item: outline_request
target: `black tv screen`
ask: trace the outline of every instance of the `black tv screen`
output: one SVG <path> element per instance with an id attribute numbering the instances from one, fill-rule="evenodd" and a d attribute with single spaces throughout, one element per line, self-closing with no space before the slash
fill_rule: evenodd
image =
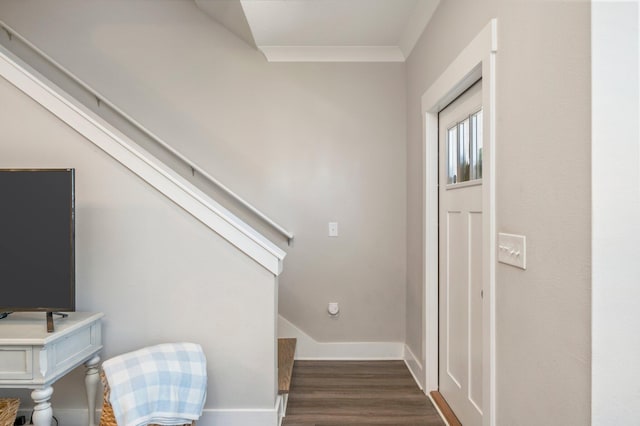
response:
<path id="1" fill-rule="evenodd" d="M 0 170 L 0 312 L 23 311 L 75 311 L 75 261 L 74 238 L 75 217 L 74 212 L 74 169 L 52 169 L 22 170 Z"/>

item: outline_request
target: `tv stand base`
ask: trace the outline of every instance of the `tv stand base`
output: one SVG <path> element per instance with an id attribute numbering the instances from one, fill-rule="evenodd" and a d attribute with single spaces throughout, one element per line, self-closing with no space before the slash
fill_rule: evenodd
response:
<path id="1" fill-rule="evenodd" d="M 96 426 L 95 412 L 99 378 L 99 353 L 102 348 L 101 329 L 102 313 L 89 313 L 77 312 L 70 314 L 67 320 L 58 322 L 55 333 L 47 333 L 42 325 L 42 313 L 19 312 L 4 320 L 0 339 L 0 389 L 24 388 L 32 390 L 31 396 L 34 404 L 33 422 L 35 426 L 52 426 L 52 413 L 51 398 L 53 394 L 56 380 L 66 375 L 78 366 L 84 364 L 86 368 L 85 379 L 88 407 L 87 420 L 84 424 L 88 426 Z"/>
<path id="2" fill-rule="evenodd" d="M 46 316 L 47 330 L 48 333 L 53 333 L 54 331 L 53 312 L 46 312 Z"/>
<path id="3" fill-rule="evenodd" d="M 67 318 L 69 315 L 65 313 L 55 312 L 46 312 L 46 316 L 47 330 L 48 333 L 53 333 L 55 326 L 54 328 L 53 314 L 58 315 L 62 317 L 63 318 Z M 0 319 L 2 318 L 1 316 Z"/>

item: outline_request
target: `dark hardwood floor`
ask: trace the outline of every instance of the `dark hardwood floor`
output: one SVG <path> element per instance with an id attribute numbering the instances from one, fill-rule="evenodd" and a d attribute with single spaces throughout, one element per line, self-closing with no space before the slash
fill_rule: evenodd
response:
<path id="1" fill-rule="evenodd" d="M 290 391 L 287 412 L 283 426 L 392 425 L 439 426 L 444 424 L 428 397 L 418 388 L 403 361 L 296 361 L 294 365 L 292 385 Z"/>

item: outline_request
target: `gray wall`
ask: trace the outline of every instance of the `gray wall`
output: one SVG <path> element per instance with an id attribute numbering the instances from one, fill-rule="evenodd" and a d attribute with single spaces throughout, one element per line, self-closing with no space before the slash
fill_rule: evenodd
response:
<path id="1" fill-rule="evenodd" d="M 406 232 L 405 64 L 268 64 L 261 54 L 209 18 L 191 2 L 170 0 L 102 1 L 63 0 L 54 2 L 43 0 L 16 1 L 0 1 L 1 18 L 171 144 L 297 235 L 292 247 L 276 240 L 288 253 L 280 283 L 280 313 L 318 341 L 404 341 Z M 325 310 L 329 301 L 341 303 L 342 312 L 338 321 L 330 319 Z M 327 238 L 327 223 L 339 221 L 340 238 Z"/>
<path id="2" fill-rule="evenodd" d="M 0 16 L 149 127 L 207 167 L 213 173 L 298 234 L 287 258 L 281 282 L 281 313 L 318 340 L 403 341 L 406 320 L 406 341 L 424 363 L 422 311 L 423 266 L 423 157 L 420 97 L 466 44 L 495 16 L 499 21 L 499 52 L 497 58 L 497 230 L 527 235 L 529 268 L 525 272 L 497 265 L 498 424 L 590 424 L 590 138 L 589 5 L 583 2 L 443 0 L 406 65 L 398 64 L 267 64 L 256 51 L 209 20 L 190 3 L 159 0 L 126 2 L 80 1 L 6 0 L 0 3 Z M 330 321 L 324 312 L 327 301 L 340 301 L 344 309 L 339 321 Z M 340 221 L 341 238 L 328 240 L 325 227 L 329 220 Z"/>
<path id="3" fill-rule="evenodd" d="M 407 231 L 408 275 L 407 298 L 407 341 L 414 354 L 420 354 L 423 362 L 423 226 L 423 151 L 420 97 L 457 55 L 492 18 L 498 18 L 496 171 L 497 175 L 497 231 L 527 235 L 527 271 L 497 264 L 497 425 L 567 424 L 585 425 L 590 423 L 590 243 L 591 239 L 590 148 L 590 5 L 586 2 L 460 0 L 442 2 L 408 61 Z"/>
<path id="4" fill-rule="evenodd" d="M 76 167 L 76 290 L 78 311 L 100 311 L 105 313 L 103 333 L 104 344 L 103 359 L 149 345 L 163 342 L 192 341 L 202 345 L 207 355 L 209 380 L 207 409 L 250 408 L 273 409 L 275 401 L 275 341 L 276 279 L 271 273 L 245 255 L 59 120 L 5 80 L 0 77 L 0 168 Z M 62 409 L 87 408 L 81 369 L 55 383 L 53 397 L 54 415 Z M 28 393 L 4 389 L 1 394 L 21 396 L 25 408 L 31 405 Z"/>

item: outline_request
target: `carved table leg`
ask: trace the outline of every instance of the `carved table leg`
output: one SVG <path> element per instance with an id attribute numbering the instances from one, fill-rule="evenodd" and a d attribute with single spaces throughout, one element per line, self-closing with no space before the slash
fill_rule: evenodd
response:
<path id="1" fill-rule="evenodd" d="M 37 389 L 32 392 L 31 396 L 35 404 L 33 415 L 33 424 L 36 426 L 51 426 L 53 414 L 50 401 L 54 389 L 50 386 L 42 389 Z"/>
<path id="2" fill-rule="evenodd" d="M 99 381 L 99 367 L 100 357 L 96 355 L 85 363 L 86 370 L 85 381 L 88 405 L 88 426 L 95 426 L 95 411 L 96 401 L 97 385 Z"/>

